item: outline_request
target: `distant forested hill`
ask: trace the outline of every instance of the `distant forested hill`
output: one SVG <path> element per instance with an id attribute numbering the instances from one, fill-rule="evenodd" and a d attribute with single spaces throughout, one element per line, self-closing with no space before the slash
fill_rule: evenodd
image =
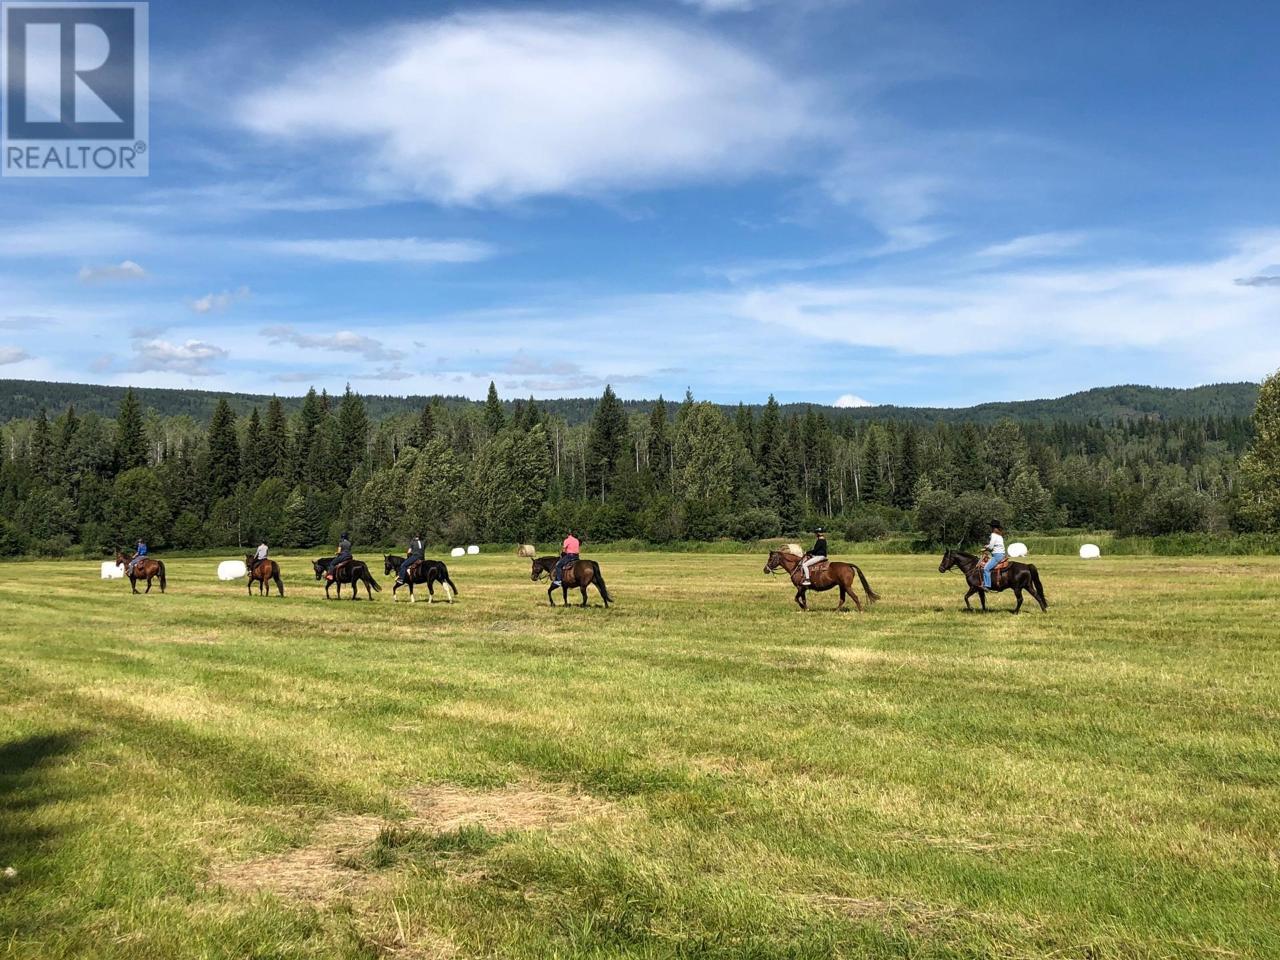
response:
<path id="1" fill-rule="evenodd" d="M 1106 423 L 1148 419 L 1165 421 L 1204 417 L 1245 418 L 1253 412 L 1259 385 L 1242 381 L 1183 389 L 1128 385 L 1097 388 L 1054 399 L 988 403 L 966 408 L 934 408 L 885 405 L 848 409 L 811 405 L 832 420 L 868 421 L 889 419 L 917 423 L 962 423 L 993 424 L 1006 417 L 1022 423 L 1055 421 L 1084 422 L 1099 420 Z M 92 412 L 113 418 L 124 394 L 123 387 L 21 380 L 0 380 L 0 422 L 37 416 L 43 406 L 52 416 L 73 403 L 80 413 Z M 248 415 L 254 406 L 264 409 L 270 398 L 266 395 L 171 389 L 141 388 L 134 391 L 144 407 L 164 417 L 187 415 L 202 423 L 210 418 L 219 400 L 225 398 L 237 415 Z M 420 412 L 428 397 L 365 395 L 364 401 L 369 417 L 376 422 L 393 415 Z M 562 418 L 571 426 L 587 422 L 596 408 L 598 397 L 539 400 L 539 406 L 549 414 Z M 482 404 L 461 397 L 443 397 L 444 406 L 458 409 Z M 650 413 L 653 401 L 625 401 L 627 412 Z M 294 414 L 301 408 L 302 396 L 281 397 L 287 413 Z M 782 413 L 803 412 L 807 404 L 783 404 Z"/>

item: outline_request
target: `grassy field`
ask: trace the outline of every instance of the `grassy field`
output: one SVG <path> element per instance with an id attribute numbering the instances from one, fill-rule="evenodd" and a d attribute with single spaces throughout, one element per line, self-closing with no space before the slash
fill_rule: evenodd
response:
<path id="1" fill-rule="evenodd" d="M 764 556 L 598 554 L 617 607 L 551 610 L 515 557 L 483 556 L 450 561 L 461 594 L 456 605 L 391 604 L 388 577 L 376 602 L 326 602 L 304 559 L 285 558 L 286 599 L 246 598 L 243 583 L 217 583 L 211 559 L 170 561 L 168 594 L 137 597 L 84 562 L 4 564 L 0 587 L 0 864 L 18 872 L 0 883 L 0 957 L 165 958 L 913 957 L 1280 957 L 1280 560 L 1041 559 L 1051 610 L 964 615 L 960 575 L 939 576 L 936 557 L 868 556 L 860 561 L 884 601 L 867 614 L 834 614 L 831 593 L 797 613 L 788 583 L 761 575 Z"/>

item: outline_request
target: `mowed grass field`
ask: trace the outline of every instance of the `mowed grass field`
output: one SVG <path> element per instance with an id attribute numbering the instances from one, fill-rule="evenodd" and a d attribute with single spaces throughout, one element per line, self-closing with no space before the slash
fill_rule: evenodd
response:
<path id="1" fill-rule="evenodd" d="M 960 574 L 938 575 L 936 556 L 856 558 L 884 600 L 866 614 L 834 614 L 830 592 L 799 614 L 785 580 L 762 575 L 764 557 L 597 553 L 617 606 L 551 610 L 514 555 L 449 561 L 460 595 L 455 605 L 390 603 L 390 577 L 375 602 L 325 602 L 305 557 L 283 558 L 287 598 L 247 598 L 243 582 L 218 583 L 212 559 L 170 559 L 168 595 L 130 596 L 127 581 L 99 581 L 97 563 L 4 563 L 0 580 L 0 863 L 18 874 L 0 881 L 0 957 L 237 958 L 605 958 L 1280 957 L 1280 561 L 1047 558 L 1038 561 L 1052 608 L 1011 617 L 1009 594 L 987 616 L 962 613 Z"/>

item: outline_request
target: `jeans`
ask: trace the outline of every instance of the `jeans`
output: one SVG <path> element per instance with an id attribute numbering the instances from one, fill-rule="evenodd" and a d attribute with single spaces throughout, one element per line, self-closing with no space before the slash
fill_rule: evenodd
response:
<path id="1" fill-rule="evenodd" d="M 342 552 L 335 556 L 331 561 L 328 567 L 328 573 L 332 575 L 337 567 L 340 564 L 352 558 L 352 554 L 348 552 Z"/>
<path id="2" fill-rule="evenodd" d="M 1004 553 L 998 553 L 992 555 L 983 568 L 983 585 L 985 589 L 991 589 L 991 574 L 995 567 L 1006 558 Z"/>
<path id="3" fill-rule="evenodd" d="M 401 581 L 408 582 L 408 571 L 410 566 L 423 558 L 416 556 L 410 556 L 403 561 L 400 567 L 398 576 Z"/>
<path id="4" fill-rule="evenodd" d="M 564 554 L 558 559 L 553 576 L 553 582 L 558 583 L 562 582 L 564 571 L 567 566 L 579 559 L 579 555 L 575 553 L 571 554 Z"/>

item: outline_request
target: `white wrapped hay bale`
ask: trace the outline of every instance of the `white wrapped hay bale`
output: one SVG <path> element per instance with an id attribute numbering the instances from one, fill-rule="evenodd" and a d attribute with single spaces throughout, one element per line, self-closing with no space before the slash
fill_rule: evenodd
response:
<path id="1" fill-rule="evenodd" d="M 469 555 L 478 555 L 480 552 L 480 546 L 472 544 L 474 545 L 469 545 L 466 549 L 466 553 Z"/>
<path id="2" fill-rule="evenodd" d="M 536 556 L 536 549 L 534 545 L 528 544 L 522 544 L 517 551 L 517 556 L 521 558 L 532 558 Z"/>
<path id="3" fill-rule="evenodd" d="M 101 579 L 107 580 L 112 579 L 119 579 L 125 576 L 124 567 L 112 561 L 104 561 L 101 565 Z"/>
<path id="4" fill-rule="evenodd" d="M 1100 548 L 1095 544 L 1085 544 L 1080 547 L 1079 553 L 1080 559 L 1096 559 L 1100 558 L 1101 554 Z"/>
<path id="5" fill-rule="evenodd" d="M 797 557 L 802 557 L 805 552 L 801 545 L 794 543 L 787 543 L 782 548 L 782 552 L 789 553 Z"/>
<path id="6" fill-rule="evenodd" d="M 217 570 L 218 579 L 222 581 L 230 581 L 242 578 L 246 576 L 247 572 L 246 564 L 242 561 L 238 560 L 231 560 L 219 563 Z"/>
<path id="7" fill-rule="evenodd" d="M 466 554 L 466 550 L 462 547 L 456 547 L 451 550 L 451 557 L 461 557 Z"/>
<path id="8" fill-rule="evenodd" d="M 1011 558 L 1019 558 L 1027 556 L 1029 551 L 1025 543 L 1019 542 L 1014 542 L 1007 547 L 1007 555 Z"/>

